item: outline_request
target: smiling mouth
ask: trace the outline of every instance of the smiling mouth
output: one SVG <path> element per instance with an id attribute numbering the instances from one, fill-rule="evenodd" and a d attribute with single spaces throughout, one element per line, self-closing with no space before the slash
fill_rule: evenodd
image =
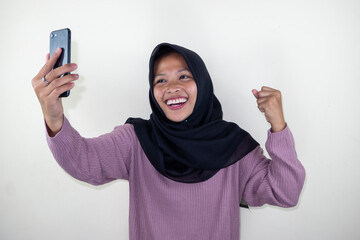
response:
<path id="1" fill-rule="evenodd" d="M 175 99 L 170 99 L 166 100 L 166 104 L 169 108 L 174 110 L 179 109 L 186 103 L 188 99 L 186 98 L 173 98 Z"/>

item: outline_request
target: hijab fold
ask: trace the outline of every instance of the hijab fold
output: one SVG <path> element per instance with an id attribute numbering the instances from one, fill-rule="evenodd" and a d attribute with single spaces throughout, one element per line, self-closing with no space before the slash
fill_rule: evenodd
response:
<path id="1" fill-rule="evenodd" d="M 164 176 L 175 181 L 186 183 L 195 183 L 205 181 L 212 177 L 221 169 L 233 164 L 242 158 L 259 145 L 247 132 L 240 128 L 237 124 L 222 120 L 222 111 L 220 103 L 214 94 L 212 82 L 209 74 L 204 63 L 198 54 L 190 50 L 183 47 L 168 43 L 163 43 L 156 46 L 151 55 L 149 66 L 149 82 L 150 86 L 149 97 L 152 113 L 149 120 L 137 118 L 130 118 L 125 122 L 134 125 L 135 132 L 147 157 L 156 170 Z M 155 62 L 162 48 L 171 48 L 182 56 L 186 62 L 195 80 L 197 87 L 197 99 L 192 114 L 185 120 L 181 122 L 173 122 L 167 118 L 155 99 L 153 91 L 154 69 Z"/>

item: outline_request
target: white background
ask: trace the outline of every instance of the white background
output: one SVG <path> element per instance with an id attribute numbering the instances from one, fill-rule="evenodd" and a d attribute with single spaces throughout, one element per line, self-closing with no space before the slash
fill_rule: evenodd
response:
<path id="1" fill-rule="evenodd" d="M 78 64 L 80 77 L 70 97 L 64 100 L 65 113 L 75 128 L 85 137 L 94 137 L 110 131 L 117 125 L 123 124 L 129 116 L 148 118 L 150 113 L 148 98 L 148 62 L 151 51 L 160 42 L 176 43 L 196 51 L 204 60 L 212 77 L 216 94 L 222 104 L 225 119 L 239 124 L 264 146 L 269 125 L 257 108 L 251 89 L 266 85 L 282 90 L 285 116 L 295 138 L 298 157 L 306 168 L 307 176 L 299 203 L 295 208 L 285 209 L 269 206 L 241 211 L 241 240 L 268 239 L 325 239 L 329 240 L 348 239 L 360 239 L 360 177 L 359 173 L 360 139 L 360 2 L 347 0 L 245 1 L 166 0 L 140 1 L 79 1 L 69 0 L 55 1 L 35 0 L 1 1 L 0 3 L 0 77 L 1 81 L 0 108 L 0 239 L 9 240 L 32 239 L 128 239 L 128 215 L 129 205 L 128 182 L 121 180 L 98 187 L 74 180 L 58 166 L 47 146 L 41 109 L 31 85 L 31 80 L 43 65 L 49 46 L 49 31 L 69 27 L 72 31 L 72 60 Z"/>

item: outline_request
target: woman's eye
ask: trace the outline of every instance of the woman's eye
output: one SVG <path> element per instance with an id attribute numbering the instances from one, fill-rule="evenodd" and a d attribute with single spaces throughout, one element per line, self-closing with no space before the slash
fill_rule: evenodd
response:
<path id="1" fill-rule="evenodd" d="M 186 79 L 190 78 L 190 77 L 186 75 L 182 75 L 181 77 L 180 75 L 180 79 Z"/>
<path id="2" fill-rule="evenodd" d="M 160 83 L 164 83 L 166 81 L 163 79 L 158 79 L 160 80 L 156 80 L 155 83 L 156 84 Z"/>

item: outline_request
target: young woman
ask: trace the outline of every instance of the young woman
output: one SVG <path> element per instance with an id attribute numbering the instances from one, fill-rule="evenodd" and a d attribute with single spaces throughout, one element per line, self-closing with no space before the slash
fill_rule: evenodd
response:
<path id="1" fill-rule="evenodd" d="M 194 51 L 172 44 L 162 43 L 155 48 L 150 59 L 149 96 L 152 113 L 149 120 L 129 118 L 125 124 L 117 127 L 110 133 L 91 139 L 81 137 L 64 115 L 61 100 L 57 97 L 63 92 L 74 87 L 73 81 L 78 79 L 77 73 L 59 77 L 64 73 L 76 70 L 76 64 L 68 64 L 55 70 L 51 70 L 60 54 L 60 49 L 47 62 L 32 82 L 33 86 L 41 104 L 46 124 L 48 144 L 56 160 L 71 176 L 94 185 L 102 184 L 118 179 L 127 179 L 130 185 L 130 215 L 129 220 L 131 240 L 140 239 L 220 239 L 239 240 L 239 206 L 258 206 L 269 204 L 284 207 L 296 206 L 304 182 L 305 172 L 296 155 L 293 137 L 283 115 L 280 92 L 272 88 L 262 87 L 261 91 L 253 90 L 260 110 L 265 113 L 266 120 L 271 124 L 266 144 L 266 148 L 272 160 L 267 159 L 258 143 L 235 123 L 223 121 L 221 106 L 214 94 L 210 76 L 202 59 Z"/>

